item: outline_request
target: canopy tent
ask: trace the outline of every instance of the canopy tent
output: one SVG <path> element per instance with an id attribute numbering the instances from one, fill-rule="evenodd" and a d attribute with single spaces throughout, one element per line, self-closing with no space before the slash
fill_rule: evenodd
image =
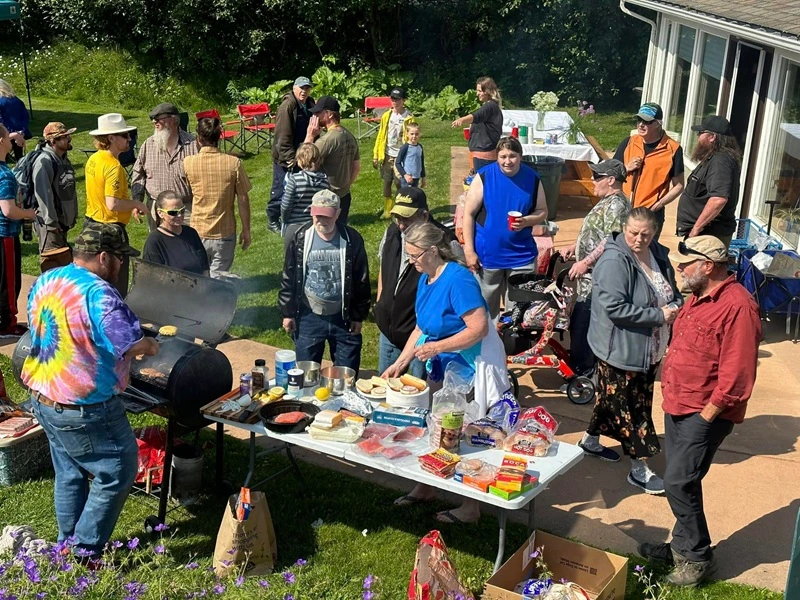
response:
<path id="1" fill-rule="evenodd" d="M 28 76 L 27 64 L 23 36 L 23 27 L 21 15 L 21 7 L 18 1 L 12 0 L 0 0 L 0 21 L 13 20 L 17 20 L 19 23 L 20 47 L 22 55 L 26 86 L 28 98 L 28 106 L 31 116 L 33 116 L 30 87 Z"/>

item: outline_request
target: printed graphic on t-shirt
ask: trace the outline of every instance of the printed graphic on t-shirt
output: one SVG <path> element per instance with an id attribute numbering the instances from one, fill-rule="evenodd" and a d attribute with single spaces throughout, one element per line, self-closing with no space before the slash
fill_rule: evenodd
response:
<path id="1" fill-rule="evenodd" d="M 403 124 L 407 116 L 405 112 L 402 114 L 393 113 L 389 119 L 388 129 L 387 150 L 388 155 L 392 157 L 396 157 L 400 148 L 403 144 Z"/>
<path id="2" fill-rule="evenodd" d="M 341 271 L 340 238 L 338 234 L 332 241 L 327 242 L 315 234 L 306 264 L 306 272 L 304 290 L 310 307 L 315 314 L 326 315 L 337 314 L 341 309 L 342 290 Z"/>

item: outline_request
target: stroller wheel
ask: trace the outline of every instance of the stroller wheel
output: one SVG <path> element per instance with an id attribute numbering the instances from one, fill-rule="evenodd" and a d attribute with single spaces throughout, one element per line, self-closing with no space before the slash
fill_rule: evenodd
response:
<path id="1" fill-rule="evenodd" d="M 572 379 L 567 383 L 566 393 L 570 401 L 576 404 L 581 405 L 586 404 L 594 400 L 595 394 L 595 386 L 591 379 L 580 376 Z"/>
<path id="2" fill-rule="evenodd" d="M 519 400 L 519 383 L 518 378 L 516 374 L 510 370 L 508 370 L 508 377 L 512 387 L 512 391 L 516 399 Z"/>

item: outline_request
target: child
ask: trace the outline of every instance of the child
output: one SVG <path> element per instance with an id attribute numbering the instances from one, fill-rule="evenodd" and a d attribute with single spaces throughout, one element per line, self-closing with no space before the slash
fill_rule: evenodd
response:
<path id="1" fill-rule="evenodd" d="M 313 143 L 304 143 L 296 150 L 296 162 L 301 171 L 286 174 L 284 192 L 281 201 L 282 234 L 287 241 L 297 227 L 311 221 L 310 208 L 313 196 L 318 191 L 330 188 L 327 175 L 323 172 L 317 170 L 320 160 L 320 151 Z"/>
<path id="2" fill-rule="evenodd" d="M 413 122 L 408 124 L 407 130 L 408 142 L 402 146 L 395 161 L 395 172 L 401 183 L 401 187 L 411 186 L 425 188 L 425 170 L 423 146 L 419 143 L 420 133 L 419 123 Z"/>
<path id="3" fill-rule="evenodd" d="M 401 146 L 407 141 L 406 132 L 407 125 L 414 119 L 405 107 L 406 93 L 403 88 L 395 87 L 390 92 L 392 108 L 381 115 L 380 124 L 373 151 L 373 168 L 380 168 L 381 178 L 383 182 L 384 211 L 380 218 L 385 219 L 391 218 L 390 212 L 393 206 L 392 182 L 399 189 L 402 183 L 397 179 L 394 170 L 394 162 Z"/>

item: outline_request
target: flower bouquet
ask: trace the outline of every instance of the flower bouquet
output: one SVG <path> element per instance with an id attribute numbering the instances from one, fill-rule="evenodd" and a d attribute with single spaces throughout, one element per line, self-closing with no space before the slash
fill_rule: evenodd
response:
<path id="1" fill-rule="evenodd" d="M 538 91 L 531 97 L 531 104 L 538 114 L 537 125 L 537 131 L 544 131 L 544 121 L 546 113 L 549 111 L 555 110 L 558 106 L 559 100 L 558 96 L 553 92 Z"/>

